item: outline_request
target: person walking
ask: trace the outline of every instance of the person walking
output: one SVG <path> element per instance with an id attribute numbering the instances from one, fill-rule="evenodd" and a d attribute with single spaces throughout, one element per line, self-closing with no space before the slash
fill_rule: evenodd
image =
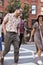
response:
<path id="1" fill-rule="evenodd" d="M 22 41 L 24 34 L 24 21 L 21 16 L 20 27 L 20 39 L 19 48 L 20 48 Z"/>
<path id="2" fill-rule="evenodd" d="M 9 13 L 5 16 L 2 24 L 3 28 L 4 38 L 5 45 L 3 46 L 5 47 L 3 53 L 3 58 L 2 56 L 1 60 L 3 64 L 4 56 L 9 52 L 11 44 L 13 44 L 14 48 L 14 57 L 15 61 L 14 59 L 14 65 L 18 65 L 19 55 L 19 40 L 20 42 L 17 30 L 17 27 L 20 22 L 20 20 L 19 16 L 22 12 L 22 11 L 21 7 L 20 9 L 16 9 L 14 13 Z"/>
<path id="3" fill-rule="evenodd" d="M 37 50 L 38 56 L 38 62 L 37 63 L 41 65 L 42 64 L 41 57 L 41 53 L 43 50 L 43 44 L 41 36 L 42 33 L 42 38 L 43 36 L 43 21 L 42 23 L 43 19 L 43 15 L 39 15 L 37 19 L 37 22 L 34 24 L 33 29 L 31 33 L 30 40 L 29 39 L 30 43 L 32 41 L 32 37 L 34 34 L 34 39 Z M 41 34 L 40 33 L 41 30 Z"/>
<path id="4" fill-rule="evenodd" d="M 0 21 L 0 62 L 2 65 L 1 61 L 2 55 L 2 21 Z"/>

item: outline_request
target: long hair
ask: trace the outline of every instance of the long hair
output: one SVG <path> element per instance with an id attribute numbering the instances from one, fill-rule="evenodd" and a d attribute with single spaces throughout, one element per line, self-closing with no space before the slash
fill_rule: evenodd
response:
<path id="1" fill-rule="evenodd" d="M 42 17 L 42 22 L 43 20 L 43 15 L 39 15 L 37 19 L 38 24 L 39 22 L 39 18 Z"/>

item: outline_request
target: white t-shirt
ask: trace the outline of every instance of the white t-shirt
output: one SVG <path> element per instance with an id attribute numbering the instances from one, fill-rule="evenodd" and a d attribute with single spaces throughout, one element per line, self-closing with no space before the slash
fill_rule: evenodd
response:
<path id="1" fill-rule="evenodd" d="M 2 35 L 2 24 L 0 24 L 0 38 Z"/>

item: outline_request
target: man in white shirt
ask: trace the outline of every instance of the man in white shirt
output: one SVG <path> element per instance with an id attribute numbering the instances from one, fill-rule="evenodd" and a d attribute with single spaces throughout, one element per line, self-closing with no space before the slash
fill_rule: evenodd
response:
<path id="1" fill-rule="evenodd" d="M 8 52 L 9 52 L 11 44 L 13 44 L 14 48 L 14 56 L 15 60 L 14 61 L 14 65 L 18 65 L 19 53 L 19 40 L 20 42 L 17 30 L 17 27 L 20 22 L 20 17 L 18 16 L 22 13 L 22 9 L 18 9 L 13 13 L 8 13 L 4 18 L 2 26 L 3 24 L 3 31 L 5 39 L 4 38 L 5 44 L 5 48 L 3 54 L 2 61 L 4 57 Z M 2 63 L 3 65 L 3 62 Z"/>

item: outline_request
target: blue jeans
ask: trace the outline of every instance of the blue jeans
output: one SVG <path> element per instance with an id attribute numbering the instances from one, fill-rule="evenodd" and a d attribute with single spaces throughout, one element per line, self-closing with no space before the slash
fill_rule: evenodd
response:
<path id="1" fill-rule="evenodd" d="M 0 37 L 0 51 L 2 51 L 2 37 Z"/>

